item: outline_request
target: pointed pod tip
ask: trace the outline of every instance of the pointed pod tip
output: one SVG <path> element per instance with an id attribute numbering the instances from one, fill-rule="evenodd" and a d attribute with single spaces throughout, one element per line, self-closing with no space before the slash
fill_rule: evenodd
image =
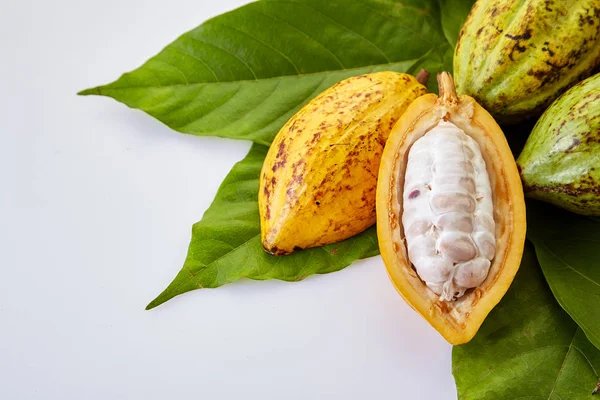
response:
<path id="1" fill-rule="evenodd" d="M 294 247 L 293 250 L 289 242 L 293 242 L 291 238 L 284 236 L 283 238 L 281 234 L 281 229 L 278 230 L 274 229 L 268 229 L 264 236 L 264 239 L 261 240 L 263 250 L 267 253 L 271 255 L 276 256 L 288 255 L 295 251 L 300 250 L 300 247 Z"/>

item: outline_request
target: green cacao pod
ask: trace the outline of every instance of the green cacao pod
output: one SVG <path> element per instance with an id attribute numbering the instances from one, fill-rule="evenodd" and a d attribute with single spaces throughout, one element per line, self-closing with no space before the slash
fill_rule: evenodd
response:
<path id="1" fill-rule="evenodd" d="M 571 86 L 591 75 L 595 67 L 600 64 L 600 0 L 478 0 L 473 7 L 460 33 L 454 56 L 454 75 L 458 92 L 472 96 L 500 122 L 516 122 L 525 117 L 538 116 L 561 94 Z"/>
<path id="2" fill-rule="evenodd" d="M 600 74 L 596 74 L 571 88 L 549 107 L 536 124 L 517 162 L 519 167 L 526 194 L 530 197 L 546 201 L 574 212 L 586 215 L 600 215 Z"/>

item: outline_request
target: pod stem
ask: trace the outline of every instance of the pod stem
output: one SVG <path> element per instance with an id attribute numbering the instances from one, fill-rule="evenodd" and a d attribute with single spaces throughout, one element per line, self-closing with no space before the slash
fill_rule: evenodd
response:
<path id="1" fill-rule="evenodd" d="M 417 81 L 421 84 L 425 86 L 427 84 L 430 74 L 429 72 L 424 69 L 421 69 L 415 77 Z"/>
<path id="2" fill-rule="evenodd" d="M 454 103 L 458 103 L 458 98 L 455 87 L 453 79 L 449 72 L 441 72 L 437 74 L 438 85 L 439 87 L 439 96 L 443 102 Z"/>

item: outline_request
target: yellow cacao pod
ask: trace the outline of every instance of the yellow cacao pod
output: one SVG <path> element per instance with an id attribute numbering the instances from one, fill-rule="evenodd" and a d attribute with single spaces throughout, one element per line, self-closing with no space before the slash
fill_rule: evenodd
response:
<path id="1" fill-rule="evenodd" d="M 325 245 L 343 240 L 359 233 L 375 223 L 375 194 L 378 169 L 384 145 L 393 126 L 412 101 L 426 93 L 426 88 L 412 75 L 393 72 L 378 72 L 350 78 L 340 82 L 325 91 L 308 103 L 286 123 L 274 140 L 265 159 L 260 178 L 259 204 L 262 242 L 266 251 L 276 255 L 288 254 L 300 249 Z"/>
<path id="2" fill-rule="evenodd" d="M 414 101 L 396 124 L 389 137 L 382 156 L 377 191 L 377 229 L 381 254 L 393 284 L 406 301 L 452 344 L 465 343 L 473 337 L 488 314 L 504 295 L 519 268 L 524 246 L 526 221 L 523 191 L 515 161 L 502 131 L 490 114 L 467 95 L 457 96 L 450 73 L 441 73 L 438 77 L 440 96 L 427 94 Z M 424 146 L 422 139 L 436 137 L 438 146 Z M 454 233 L 447 229 L 451 224 L 455 227 Z M 473 286 L 459 282 L 476 282 Z M 421 185 L 415 190 L 409 185 Z"/>

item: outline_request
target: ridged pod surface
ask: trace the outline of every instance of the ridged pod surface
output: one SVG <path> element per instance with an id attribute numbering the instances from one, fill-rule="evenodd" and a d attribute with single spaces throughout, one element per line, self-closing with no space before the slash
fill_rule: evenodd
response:
<path id="1" fill-rule="evenodd" d="M 538 116 L 561 94 L 569 87 L 587 77 L 600 62 L 600 0 L 478 0 L 473 7 L 460 33 L 454 56 L 454 71 L 457 90 L 473 97 L 496 118 L 502 122 L 515 122 L 524 117 Z"/>
<path id="2" fill-rule="evenodd" d="M 600 74 L 596 74 L 573 87 L 552 104 L 538 121 L 517 161 L 520 169 L 526 196 L 546 201 L 577 213 L 596 216 L 600 215 Z"/>
<path id="3" fill-rule="evenodd" d="M 475 334 L 490 311 L 500 300 L 508 289 L 519 267 L 524 246 L 526 225 L 523 191 L 517 167 L 505 137 L 500 128 L 490 114 L 470 97 L 465 95 L 457 96 L 450 73 L 442 73 L 438 75 L 440 95 L 428 94 L 414 101 L 392 130 L 384 151 L 380 167 L 377 191 L 377 229 L 381 254 L 393 284 L 404 299 L 452 344 L 461 344 L 469 341 Z M 451 123 L 461 130 L 477 144 L 485 164 L 493 206 L 493 229 L 495 241 L 495 252 L 484 280 L 476 288 L 467 290 L 462 296 L 453 301 L 442 300 L 440 296 L 430 289 L 417 273 L 407 250 L 405 228 L 401 219 L 406 209 L 404 188 L 410 152 L 414 143 L 439 126 L 441 120 Z M 486 185 L 482 185 L 480 190 L 486 191 Z M 463 203 L 458 198 L 457 205 Z"/>
<path id="4" fill-rule="evenodd" d="M 426 93 L 426 89 L 414 76 L 393 72 L 376 72 L 347 79 L 326 90 L 307 104 L 287 122 L 273 141 L 264 163 L 260 179 L 259 203 L 262 242 L 266 251 L 276 255 L 289 254 L 296 250 L 338 242 L 361 232 L 376 222 L 375 199 L 377 175 L 384 145 L 393 126 L 412 101 Z"/>

